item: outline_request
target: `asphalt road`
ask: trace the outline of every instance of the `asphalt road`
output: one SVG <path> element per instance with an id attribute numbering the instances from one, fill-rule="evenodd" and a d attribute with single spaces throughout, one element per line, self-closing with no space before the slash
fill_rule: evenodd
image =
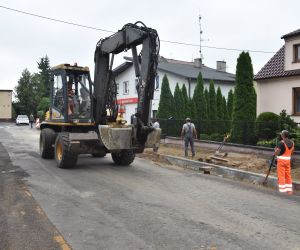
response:
<path id="1" fill-rule="evenodd" d="M 26 126 L 18 127 L 12 124 L 0 123 L 0 142 L 5 148 L 10 156 L 11 166 L 19 170 L 8 174 L 19 176 L 32 198 L 48 221 L 54 228 L 40 227 L 45 236 L 54 232 L 61 236 L 60 248 L 65 248 L 67 243 L 74 249 L 264 249 L 300 249 L 300 197 L 280 195 L 274 191 L 250 185 L 173 167 L 160 167 L 142 159 L 138 159 L 129 167 L 116 167 L 109 156 L 99 159 L 84 155 L 80 157 L 76 168 L 65 170 L 56 168 L 54 160 L 42 160 L 38 154 L 38 145 L 39 131 Z M 5 233 L 6 227 L 0 224 L 1 232 Z M 6 214 L 1 213 L 0 217 L 4 222 Z M 1 174 L 0 183 L 6 179 Z M 16 210 L 12 205 L 11 210 Z"/>

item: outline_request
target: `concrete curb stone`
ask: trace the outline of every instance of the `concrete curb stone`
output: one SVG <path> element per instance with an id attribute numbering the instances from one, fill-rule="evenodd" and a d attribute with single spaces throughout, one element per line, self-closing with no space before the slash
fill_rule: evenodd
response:
<path id="1" fill-rule="evenodd" d="M 232 168 L 204 162 L 200 162 L 193 160 L 183 158 L 169 155 L 160 155 L 160 156 L 165 158 L 170 164 L 175 165 L 196 171 L 206 170 L 210 170 L 211 174 L 227 178 L 234 179 L 242 181 L 246 181 L 258 185 L 262 185 L 266 175 L 246 171 Z M 277 190 L 277 177 L 269 176 L 266 186 Z M 300 191 L 300 182 L 293 182 L 293 187 L 294 191 Z"/>

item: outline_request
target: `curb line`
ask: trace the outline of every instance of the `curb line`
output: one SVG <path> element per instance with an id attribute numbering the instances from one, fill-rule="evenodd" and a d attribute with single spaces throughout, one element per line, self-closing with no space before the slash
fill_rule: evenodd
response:
<path id="1" fill-rule="evenodd" d="M 211 169 L 211 173 L 218 176 L 233 179 L 242 181 L 246 181 L 254 184 L 263 186 L 262 184 L 265 178 L 265 175 L 246 171 L 232 168 L 218 165 L 210 163 L 200 162 L 179 157 L 168 155 L 159 155 L 163 157 L 173 165 L 177 165 L 178 166 L 196 171 Z M 264 186 L 277 190 L 277 177 L 269 176 L 267 184 Z M 300 182 L 293 182 L 293 187 L 294 191 L 300 191 Z"/>

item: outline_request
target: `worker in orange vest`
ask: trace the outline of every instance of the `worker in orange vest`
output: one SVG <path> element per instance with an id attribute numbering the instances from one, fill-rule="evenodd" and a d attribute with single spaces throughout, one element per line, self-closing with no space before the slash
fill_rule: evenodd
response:
<path id="1" fill-rule="evenodd" d="M 280 141 L 275 149 L 275 154 L 277 157 L 277 164 L 278 184 L 279 192 L 281 192 L 289 194 L 293 194 L 292 184 L 291 171 L 291 156 L 294 150 L 294 143 L 289 138 L 289 133 L 286 129 L 281 132 L 281 138 L 282 140 Z"/>

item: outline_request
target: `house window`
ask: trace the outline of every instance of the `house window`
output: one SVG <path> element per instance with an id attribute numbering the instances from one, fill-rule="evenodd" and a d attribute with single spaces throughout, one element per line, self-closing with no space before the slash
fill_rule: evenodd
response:
<path id="1" fill-rule="evenodd" d="M 296 44 L 295 46 L 294 44 L 294 62 L 300 62 L 300 44 Z"/>
<path id="2" fill-rule="evenodd" d="M 157 114 L 157 110 L 153 110 L 152 113 L 152 118 L 156 118 Z"/>
<path id="3" fill-rule="evenodd" d="M 116 83 L 117 90 L 117 94 L 119 94 L 119 83 Z"/>
<path id="4" fill-rule="evenodd" d="M 159 75 L 156 75 L 155 80 L 155 90 L 159 90 Z"/>
<path id="5" fill-rule="evenodd" d="M 135 93 L 137 93 L 137 89 L 138 85 L 139 81 L 138 83 L 138 79 L 135 79 Z"/>
<path id="6" fill-rule="evenodd" d="M 293 88 L 293 106 L 294 114 L 296 115 L 300 115 L 300 88 Z"/>
<path id="7" fill-rule="evenodd" d="M 123 81 L 123 94 L 127 94 L 125 95 L 129 94 L 129 81 L 125 81 L 124 83 Z"/>

